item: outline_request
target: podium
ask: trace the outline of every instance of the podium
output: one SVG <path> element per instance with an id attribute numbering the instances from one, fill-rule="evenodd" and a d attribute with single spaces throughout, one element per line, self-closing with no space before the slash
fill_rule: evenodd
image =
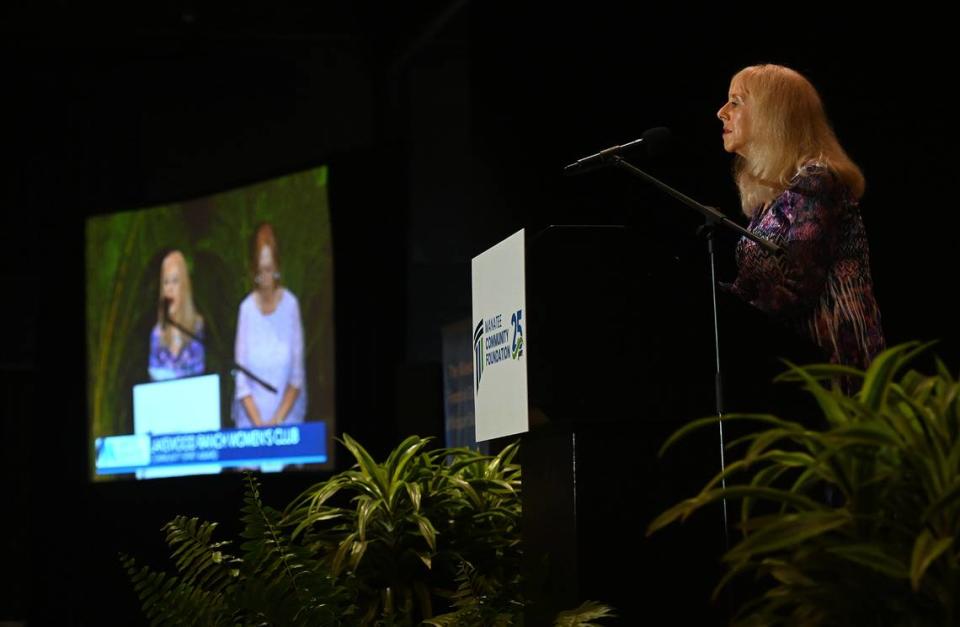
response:
<path id="1" fill-rule="evenodd" d="M 216 374 L 205 375 L 155 382 L 138 384 L 133 387 L 134 435 L 151 434 L 155 435 L 219 430 L 221 426 L 220 400 L 220 376 Z M 221 472 L 221 465 L 214 463 L 203 463 L 166 468 L 148 468 L 136 471 L 137 478 L 144 479 L 205 474 L 216 474 Z"/>
<path id="2" fill-rule="evenodd" d="M 524 578 L 527 625 L 550 624 L 556 613 L 591 599 L 614 606 L 622 624 L 637 624 L 668 616 L 671 624 L 727 624 L 730 612 L 722 600 L 712 604 L 710 594 L 722 575 L 720 557 L 725 550 L 725 528 L 720 506 L 645 538 L 646 527 L 653 518 L 673 504 L 696 493 L 721 468 L 719 431 L 703 430 L 659 458 L 657 452 L 668 436 L 688 421 L 716 414 L 715 385 L 716 360 L 709 266 L 706 253 L 677 255 L 668 245 L 627 226 L 555 226 L 524 234 L 524 264 L 519 264 L 525 284 L 525 345 L 528 430 L 522 435 Z M 787 413 L 806 410 L 801 395 L 770 383 L 784 368 L 780 356 L 802 364 L 823 360 L 815 347 L 738 299 L 724 294 L 719 303 L 720 355 L 724 378 L 725 412 L 756 411 Z M 478 324 L 477 298 L 474 294 L 474 324 Z M 477 407 L 478 433 L 483 416 Z"/>

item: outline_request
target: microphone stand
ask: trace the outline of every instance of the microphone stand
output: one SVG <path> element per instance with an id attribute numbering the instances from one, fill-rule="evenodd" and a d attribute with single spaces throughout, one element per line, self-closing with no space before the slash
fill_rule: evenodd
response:
<path id="1" fill-rule="evenodd" d="M 278 391 L 276 388 L 254 374 L 243 366 L 231 360 L 231 371 L 240 371 L 272 393 L 277 395 Z M 163 322 L 172 326 L 193 340 L 204 346 L 206 346 L 202 340 L 193 333 L 185 328 L 181 325 L 173 320 L 165 307 L 163 311 Z"/>
<path id="2" fill-rule="evenodd" d="M 722 418 L 724 414 L 723 399 L 723 381 L 720 354 L 720 336 L 719 332 L 716 269 L 716 258 L 714 240 L 714 229 L 718 226 L 731 230 L 753 241 L 771 253 L 779 255 L 783 254 L 783 248 L 748 231 L 726 217 L 723 213 L 712 207 L 705 206 L 636 167 L 615 154 L 610 156 L 608 163 L 650 183 L 687 206 L 700 213 L 704 218 L 704 223 L 698 228 L 698 233 L 706 238 L 710 267 L 712 308 L 713 306 L 713 327 L 715 358 L 715 406 L 718 418 L 721 472 L 725 471 L 725 445 Z M 730 547 L 730 539 L 727 500 L 723 497 L 722 505 L 725 541 L 728 551 Z M 726 482 L 724 477 L 721 481 L 722 488 L 726 489 Z"/>

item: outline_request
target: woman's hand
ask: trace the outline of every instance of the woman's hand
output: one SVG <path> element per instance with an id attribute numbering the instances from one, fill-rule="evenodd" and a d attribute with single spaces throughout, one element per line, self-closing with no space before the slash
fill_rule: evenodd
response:
<path id="1" fill-rule="evenodd" d="M 291 385 L 287 385 L 282 401 L 268 424 L 271 426 L 281 424 L 287 417 L 300 393 L 299 389 Z"/>

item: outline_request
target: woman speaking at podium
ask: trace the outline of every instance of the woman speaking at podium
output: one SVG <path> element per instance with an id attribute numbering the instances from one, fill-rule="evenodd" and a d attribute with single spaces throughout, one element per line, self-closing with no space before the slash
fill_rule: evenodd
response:
<path id="1" fill-rule="evenodd" d="M 233 413 L 236 425 L 241 428 L 300 423 L 304 422 L 307 400 L 305 384 L 303 333 L 299 306 L 296 296 L 280 284 L 281 272 L 280 255 L 274 230 L 270 224 L 263 223 L 254 231 L 251 262 L 255 289 L 242 301 L 239 310 L 235 349 L 235 361 L 278 390 L 275 394 L 241 372 L 236 373 L 236 387 Z"/>
<path id="2" fill-rule="evenodd" d="M 751 232 L 783 247 L 785 255 L 773 256 L 748 239 L 741 239 L 736 250 L 738 274 L 734 284 L 721 286 L 809 338 L 824 351 L 830 362 L 864 369 L 885 344 L 878 305 L 874 297 L 866 234 L 858 206 L 865 184 L 862 173 L 839 144 L 825 114 L 820 97 L 810 82 L 796 71 L 777 65 L 756 65 L 741 70 L 731 79 L 728 100 L 716 114 L 723 123 L 723 149 L 735 154 L 734 175 Z"/>
<path id="3" fill-rule="evenodd" d="M 179 250 L 173 250 L 162 259 L 158 308 L 158 320 L 151 333 L 148 371 L 152 381 L 160 381 L 201 374 L 205 371 L 205 351 L 202 343 L 203 331 L 203 318 L 197 312 L 194 304 L 190 279 L 185 258 Z M 169 319 L 186 329 L 191 330 L 198 339 L 191 338 L 172 325 L 167 323 Z"/>

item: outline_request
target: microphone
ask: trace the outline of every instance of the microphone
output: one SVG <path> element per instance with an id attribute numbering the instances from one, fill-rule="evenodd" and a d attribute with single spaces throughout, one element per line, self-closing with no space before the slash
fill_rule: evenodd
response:
<path id="1" fill-rule="evenodd" d="M 172 303 L 172 299 L 165 297 L 162 301 L 162 310 L 161 315 L 162 325 L 164 329 L 169 322 L 170 318 L 169 310 Z"/>
<path id="2" fill-rule="evenodd" d="M 640 138 L 621 145 L 612 146 L 592 155 L 582 158 L 564 167 L 563 172 L 568 175 L 583 173 L 591 166 L 597 166 L 606 164 L 610 158 L 624 151 L 640 145 L 644 146 L 648 155 L 654 156 L 663 152 L 669 142 L 671 135 L 670 129 L 664 127 L 655 127 L 645 131 Z"/>

